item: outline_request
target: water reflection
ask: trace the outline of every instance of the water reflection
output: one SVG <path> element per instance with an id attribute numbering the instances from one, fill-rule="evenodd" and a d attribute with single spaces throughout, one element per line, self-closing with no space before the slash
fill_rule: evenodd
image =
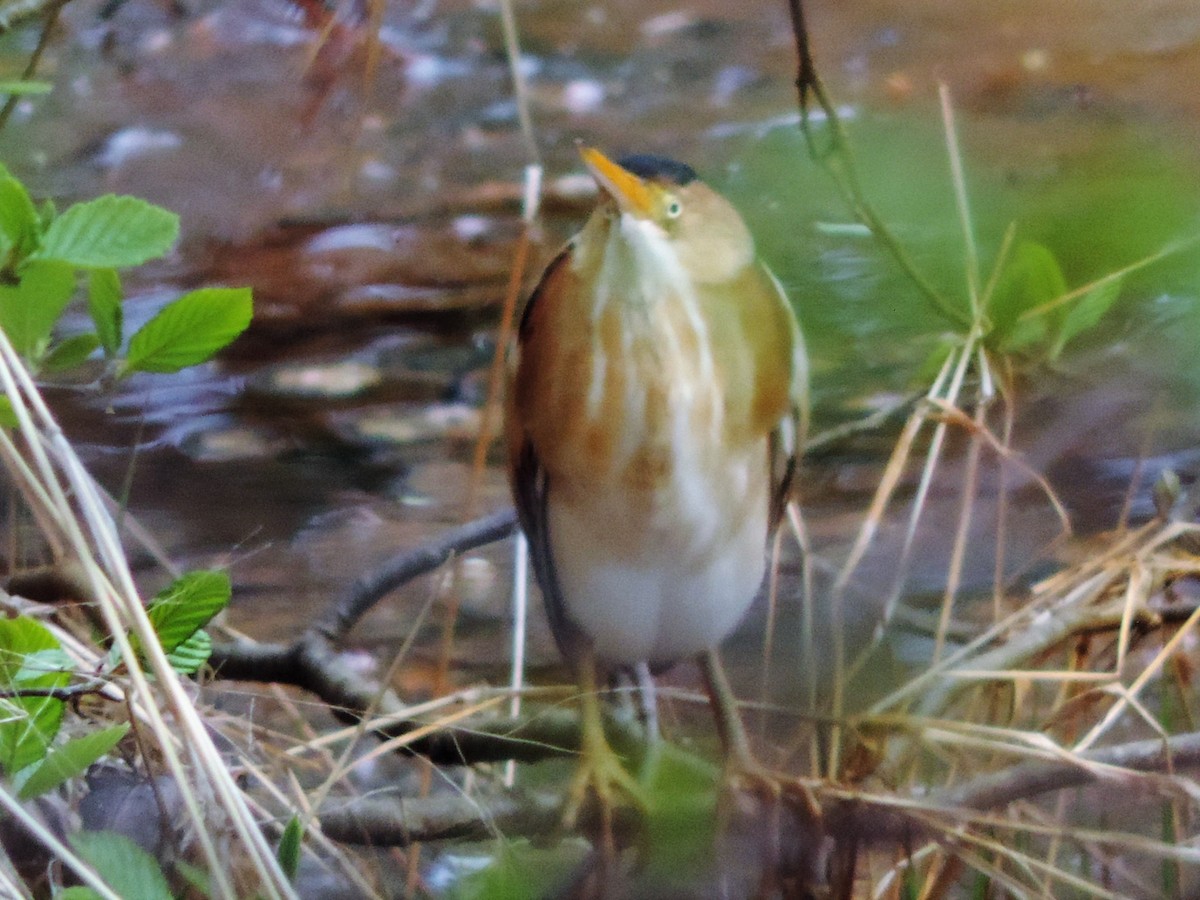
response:
<path id="1" fill-rule="evenodd" d="M 57 91 L 3 137 L 6 157 L 46 193 L 79 197 L 107 190 L 133 191 L 182 211 L 187 236 L 178 257 L 129 276 L 128 327 L 146 319 L 176 291 L 201 283 L 254 284 L 257 324 L 225 360 L 168 379 L 139 377 L 101 400 L 73 390 L 54 394 L 73 435 L 110 485 L 122 482 L 124 453 L 137 445 L 134 508 L 161 523 L 189 563 L 224 559 L 234 544 L 243 580 L 291 594 L 289 558 L 305 556 L 330 509 L 373 514 L 398 500 L 433 530 L 462 511 L 461 474 L 430 483 L 428 465 L 466 463 L 493 347 L 486 339 L 507 279 L 515 238 L 521 149 L 494 11 L 468 3 L 387 11 L 380 43 L 385 53 L 368 96 L 359 78 L 368 33 L 348 18 L 307 70 L 318 30 L 286 3 L 214 4 L 179 19 L 130 1 L 107 25 L 72 10 L 72 34 L 53 49 Z M 841 99 L 870 194 L 921 267 L 951 296 L 962 297 L 961 240 L 933 97 L 934 77 L 949 80 L 962 111 L 977 235 L 989 263 L 1009 222 L 1055 249 L 1073 285 L 1155 250 L 1194 220 L 1196 163 L 1177 138 L 1195 128 L 1191 92 L 1155 88 L 1200 66 L 1185 36 L 1200 26 L 1190 5 L 1163 1 L 1120 29 L 1029 3 L 962 14 L 929 2 L 811 7 L 812 26 L 827 80 Z M 575 168 L 571 139 L 580 134 L 614 149 L 662 150 L 686 157 L 738 200 L 765 254 L 797 300 L 814 354 L 819 420 L 833 423 L 909 390 L 944 330 L 869 237 L 856 230 L 824 171 L 810 162 L 795 130 L 791 48 L 782 4 L 551 4 L 522 17 L 525 70 L 551 174 Z M 1087 399 L 1120 393 L 1096 382 L 1109 367 L 1076 370 L 1075 386 L 1027 385 L 1021 431 L 1032 465 L 1069 475 L 1079 465 L 1111 470 L 1155 443 L 1140 422 Z M 1160 391 L 1196 328 L 1191 292 L 1145 305 L 1153 285 L 1194 285 L 1194 257 L 1130 280 L 1125 311 L 1099 343 L 1124 338 L 1125 391 Z M 812 459 L 807 501 L 833 557 L 878 470 L 886 441 Z M 539 252 L 544 257 L 581 216 L 588 200 L 565 184 L 552 190 Z M 366 529 L 337 526 L 328 538 L 375 546 Z M 1173 319 L 1166 348 L 1151 332 L 1164 313 Z M 1099 524 L 1112 512 L 1094 503 L 1075 507 Z M 1192 379 L 1171 386 L 1177 404 L 1191 401 Z M 944 560 L 921 553 L 933 582 Z"/>

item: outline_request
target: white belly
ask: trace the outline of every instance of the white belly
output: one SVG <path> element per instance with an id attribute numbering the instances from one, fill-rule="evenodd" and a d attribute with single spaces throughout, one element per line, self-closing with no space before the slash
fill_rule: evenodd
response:
<path id="1" fill-rule="evenodd" d="M 616 483 L 596 484 L 584 494 L 557 497 L 552 487 L 548 511 L 551 547 L 568 618 L 593 640 L 598 657 L 611 663 L 668 662 L 691 656 L 715 646 L 738 625 L 763 581 L 767 532 L 767 479 L 765 442 L 761 450 L 749 452 L 715 472 L 702 484 L 673 479 L 647 502 L 645 495 L 631 496 Z"/>

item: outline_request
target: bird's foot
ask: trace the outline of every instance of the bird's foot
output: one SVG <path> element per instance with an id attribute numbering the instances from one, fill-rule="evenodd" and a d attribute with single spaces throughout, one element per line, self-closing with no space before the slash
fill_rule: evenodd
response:
<path id="1" fill-rule="evenodd" d="M 822 818 L 822 808 L 810 781 L 787 773 L 772 771 L 753 758 L 733 761 L 726 766 L 725 785 L 733 792 L 750 795 L 769 807 L 788 811 L 793 817 L 817 826 Z"/>
<path id="2" fill-rule="evenodd" d="M 762 897 L 787 896 L 810 896 L 809 891 L 825 882 L 823 859 L 826 853 L 821 807 L 811 782 L 789 774 L 770 770 L 752 759 L 728 762 L 724 779 L 725 793 L 722 816 L 727 833 L 738 834 L 758 847 L 758 885 L 754 895 Z"/>
<path id="3" fill-rule="evenodd" d="M 624 767 L 620 758 L 606 741 L 583 748 L 580 763 L 569 790 L 564 815 L 564 827 L 575 828 L 582 810 L 595 811 L 598 828 L 598 847 L 610 855 L 615 852 L 614 825 L 618 811 L 632 807 L 636 813 L 643 814 L 646 810 L 646 799 L 637 781 Z"/>

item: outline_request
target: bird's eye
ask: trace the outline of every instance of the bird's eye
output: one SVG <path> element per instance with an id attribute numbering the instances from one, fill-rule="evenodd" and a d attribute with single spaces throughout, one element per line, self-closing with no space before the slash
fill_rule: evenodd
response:
<path id="1" fill-rule="evenodd" d="M 674 219 L 678 218 L 682 212 L 682 207 L 679 201 L 675 199 L 671 199 L 666 203 L 665 212 L 667 218 Z"/>

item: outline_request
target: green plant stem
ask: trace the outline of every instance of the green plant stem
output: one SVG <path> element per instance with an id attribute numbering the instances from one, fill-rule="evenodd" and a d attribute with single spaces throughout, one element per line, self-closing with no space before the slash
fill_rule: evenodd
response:
<path id="1" fill-rule="evenodd" d="M 27 81 L 32 79 L 36 71 L 62 9 L 71 0 L 56 0 L 46 6 L 45 17 L 38 43 L 30 57 L 20 80 Z M 20 95 L 12 94 L 8 98 L 4 105 L 0 110 L 0 131 L 6 126 L 20 99 Z"/>
<path id="2" fill-rule="evenodd" d="M 851 146 L 840 118 L 817 72 L 810 48 L 801 0 L 788 0 L 798 60 L 797 86 L 801 119 L 800 126 L 812 159 L 826 170 L 837 185 L 856 218 L 867 227 L 917 287 L 935 311 L 954 325 L 969 327 L 972 321 L 966 312 L 955 308 L 932 284 L 915 265 L 907 252 L 880 218 L 865 195 Z M 830 143 L 822 149 L 815 140 L 810 121 L 810 95 L 825 114 Z"/>

